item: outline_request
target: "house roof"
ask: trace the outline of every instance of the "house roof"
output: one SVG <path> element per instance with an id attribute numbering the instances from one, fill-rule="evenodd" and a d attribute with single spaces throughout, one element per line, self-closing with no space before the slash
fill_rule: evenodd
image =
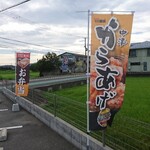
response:
<path id="1" fill-rule="evenodd" d="M 60 56 L 64 55 L 69 54 L 77 56 L 87 57 L 84 55 L 75 53 L 65 52 L 59 55 Z"/>
<path id="2" fill-rule="evenodd" d="M 131 49 L 145 49 L 150 48 L 150 41 L 144 41 L 146 42 L 133 43 L 131 43 L 130 48 Z"/>
<path id="3" fill-rule="evenodd" d="M 133 49 L 148 49 L 146 48 L 150 49 L 150 41 L 143 41 L 145 42 L 131 43 L 130 47 L 131 51 Z M 73 53 L 67 52 L 65 52 L 57 56 L 61 56 L 67 54 L 72 54 L 73 55 L 87 57 L 85 55 Z"/>

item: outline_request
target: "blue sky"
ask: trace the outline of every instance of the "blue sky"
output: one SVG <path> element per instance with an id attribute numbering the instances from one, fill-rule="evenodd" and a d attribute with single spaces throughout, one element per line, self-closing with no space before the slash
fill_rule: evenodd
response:
<path id="1" fill-rule="evenodd" d="M 87 35 L 87 12 L 78 12 L 81 11 L 85 11 L 89 10 L 94 11 L 135 11 L 131 38 L 131 42 L 141 42 L 150 40 L 150 23 L 149 19 L 150 11 L 149 7 L 150 5 L 150 1 L 146 0 L 128 0 L 124 1 L 116 0 L 110 1 L 112 0 L 32 0 L 28 2 L 16 7 L 0 13 L 0 53 L 1 57 L 0 61 L 0 65 L 7 64 L 15 64 L 15 52 L 22 51 L 27 51 L 31 52 L 31 62 L 35 62 L 43 56 L 47 51 L 54 52 L 60 54 L 66 51 L 71 52 L 77 53 L 84 54 L 84 39 Z M 8 0 L 0 0 L 0 10 L 8 7 L 23 1 L 24 0 L 14 0 L 16 1 Z"/>

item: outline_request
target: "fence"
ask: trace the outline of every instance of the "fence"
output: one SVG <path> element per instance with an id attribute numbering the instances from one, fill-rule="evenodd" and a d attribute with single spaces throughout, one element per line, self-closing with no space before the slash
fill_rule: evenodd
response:
<path id="1" fill-rule="evenodd" d="M 150 124 L 138 121 L 130 118 L 124 117 L 119 117 L 117 116 L 114 121 L 112 127 L 107 129 L 105 136 L 106 144 L 114 149 L 119 150 L 149 150 L 150 148 Z M 85 132 L 86 132 L 86 104 L 79 102 L 73 100 L 68 98 L 56 95 L 55 94 L 42 91 L 35 89 L 34 90 L 30 90 L 29 97 L 28 95 L 28 100 L 29 100 L 46 110 L 53 114 L 55 116 L 59 117 L 69 123 L 81 130 Z M 91 132 L 90 135 L 95 138 L 101 141 L 102 141 L 102 134 L 101 130 L 96 132 Z"/>
<path id="2" fill-rule="evenodd" d="M 117 116 L 114 121 L 112 127 L 107 129 L 105 133 L 105 140 L 106 144 L 114 149 L 119 150 L 149 150 L 150 148 L 150 124 L 129 118 L 120 116 L 117 115 Z M 68 98 L 59 96 L 52 93 L 50 93 L 35 89 L 30 89 L 28 100 L 48 111 L 51 113 L 55 116 L 59 117 L 69 123 L 81 130 L 85 132 L 86 132 L 86 103 L 84 103 L 78 102 Z M 91 132 L 90 135 L 95 138 L 101 141 L 102 141 L 102 134 L 101 130 L 96 132 Z M 11 90 L 14 91 L 14 87 L 13 83 L 9 83 L 8 81 L 6 85 L 6 83 L 1 85 L 1 86 L 5 86 Z"/>

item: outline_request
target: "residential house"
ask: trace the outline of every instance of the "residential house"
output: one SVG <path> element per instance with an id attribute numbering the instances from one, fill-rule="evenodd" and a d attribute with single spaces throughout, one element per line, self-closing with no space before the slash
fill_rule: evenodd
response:
<path id="1" fill-rule="evenodd" d="M 150 72 L 150 41 L 146 41 L 144 42 L 136 43 L 132 43 L 130 46 L 129 56 L 128 63 L 128 72 Z"/>
<path id="2" fill-rule="evenodd" d="M 130 47 L 128 63 L 128 73 L 149 73 L 150 71 L 150 41 L 144 41 L 146 42 L 131 43 Z M 62 66 L 60 68 L 62 72 L 86 72 L 86 64 L 87 56 L 73 53 L 66 52 L 60 55 L 59 56 L 61 63 L 62 61 Z"/>
<path id="3" fill-rule="evenodd" d="M 73 73 L 86 72 L 86 56 L 84 55 L 72 53 L 66 52 L 58 56 L 60 61 L 62 62 L 62 64 L 60 68 L 60 69 L 62 73 L 67 72 Z"/>

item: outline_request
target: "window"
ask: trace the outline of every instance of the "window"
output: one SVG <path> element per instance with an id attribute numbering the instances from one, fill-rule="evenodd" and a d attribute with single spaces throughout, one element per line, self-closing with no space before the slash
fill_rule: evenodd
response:
<path id="1" fill-rule="evenodd" d="M 137 57 L 136 54 L 136 50 L 134 49 L 132 50 L 130 50 L 129 53 L 129 57 Z"/>
<path id="2" fill-rule="evenodd" d="M 147 56 L 150 56 L 150 49 L 147 49 Z"/>
<path id="3" fill-rule="evenodd" d="M 142 63 L 138 62 L 131 62 L 130 65 L 133 66 L 140 65 Z"/>
<path id="4" fill-rule="evenodd" d="M 143 70 L 146 71 L 147 71 L 147 62 L 143 62 Z"/>

